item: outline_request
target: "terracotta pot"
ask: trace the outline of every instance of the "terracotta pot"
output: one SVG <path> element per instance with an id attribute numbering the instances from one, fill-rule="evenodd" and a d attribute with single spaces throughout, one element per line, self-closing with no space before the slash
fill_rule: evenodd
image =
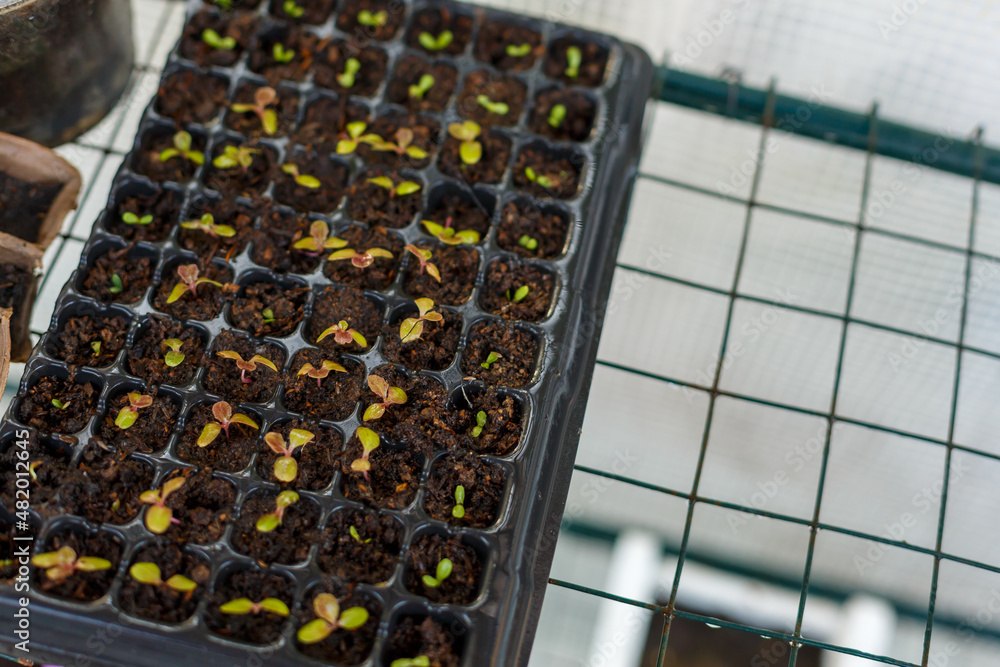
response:
<path id="1" fill-rule="evenodd" d="M 134 60 L 131 25 L 132 15 L 129 0 L 0 0 L 0 89 L 4 97 L 0 107 L 0 131 L 15 134 L 49 146 L 68 142 L 100 121 L 114 105 L 127 85 Z"/>

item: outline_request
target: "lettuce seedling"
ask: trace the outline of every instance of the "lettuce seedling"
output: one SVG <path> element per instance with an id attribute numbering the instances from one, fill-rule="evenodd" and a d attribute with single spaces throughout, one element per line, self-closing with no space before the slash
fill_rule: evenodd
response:
<path id="1" fill-rule="evenodd" d="M 40 483 L 37 476 L 36 469 L 42 465 L 43 461 L 39 460 L 31 463 L 28 467 L 28 471 L 31 478 L 35 483 Z"/>
<path id="2" fill-rule="evenodd" d="M 306 375 L 317 380 L 317 387 L 321 387 L 321 381 L 329 375 L 331 371 L 342 372 L 346 373 L 347 369 L 341 365 L 333 361 L 327 360 L 323 360 L 319 368 L 315 367 L 309 363 L 305 363 L 297 372 L 297 376 Z"/>
<path id="3" fill-rule="evenodd" d="M 251 614 L 256 615 L 262 612 L 266 612 L 280 616 L 285 617 L 289 616 L 290 612 L 289 608 L 284 602 L 276 598 L 265 598 L 259 602 L 255 602 L 245 597 L 234 599 L 221 605 L 219 609 L 221 613 L 232 615 L 242 615 Z"/>
<path id="4" fill-rule="evenodd" d="M 382 258 L 393 258 L 392 253 L 382 248 L 374 247 L 359 253 L 353 249 L 348 248 L 336 251 L 329 256 L 328 260 L 334 261 L 349 260 L 355 268 L 364 269 L 372 265 L 377 257 Z"/>
<path id="5" fill-rule="evenodd" d="M 138 410 L 151 406 L 153 402 L 153 396 L 141 394 L 138 392 L 130 392 L 127 396 L 130 404 L 120 409 L 114 421 L 115 425 L 121 430 L 125 430 L 129 428 L 134 424 L 138 417 Z"/>
<path id="6" fill-rule="evenodd" d="M 373 539 L 369 538 L 362 540 L 359 532 L 355 526 L 352 524 L 349 528 L 349 534 L 357 543 L 362 544 L 369 544 Z"/>
<path id="7" fill-rule="evenodd" d="M 462 122 L 451 123 L 448 127 L 449 135 L 460 141 L 459 152 L 460 158 L 464 164 L 471 165 L 477 164 L 481 160 L 482 154 L 482 146 L 481 142 L 477 140 L 481 134 L 481 127 L 475 121 L 467 120 Z"/>
<path id="8" fill-rule="evenodd" d="M 259 119 L 264 132 L 268 135 L 275 135 L 278 129 L 278 117 L 275 110 L 268 108 L 278 101 L 277 91 L 268 86 L 257 88 L 254 94 L 254 103 L 233 103 L 230 108 L 235 113 L 254 113 Z"/>
<path id="9" fill-rule="evenodd" d="M 169 367 L 175 367 L 184 361 L 186 355 L 180 351 L 184 343 L 179 339 L 172 338 L 161 341 L 161 345 L 169 348 L 164 357 L 164 363 Z"/>
<path id="10" fill-rule="evenodd" d="M 413 658 L 400 658 L 395 660 L 390 663 L 390 667 L 431 667 L 430 657 L 424 655 L 419 655 Z"/>
<path id="11" fill-rule="evenodd" d="M 262 319 L 264 324 L 268 324 L 273 323 L 276 319 L 272 308 L 266 308 L 261 312 Z"/>
<path id="12" fill-rule="evenodd" d="M 418 298 L 414 302 L 418 309 L 419 317 L 409 317 L 403 320 L 400 326 L 399 334 L 402 343 L 409 343 L 420 339 L 424 329 L 424 322 L 439 322 L 443 320 L 443 315 L 432 310 L 435 304 L 430 298 Z"/>
<path id="13" fill-rule="evenodd" d="M 454 36 L 450 30 L 444 30 L 436 37 L 426 31 L 419 34 L 418 39 L 419 44 L 428 51 L 440 51 L 446 48 L 452 43 Z"/>
<path id="14" fill-rule="evenodd" d="M 383 10 L 380 10 L 374 13 L 368 10 L 361 10 L 357 15 L 357 22 L 362 25 L 369 27 L 380 27 L 386 25 L 388 22 L 389 17 L 387 11 Z"/>
<path id="15" fill-rule="evenodd" d="M 241 371 L 241 381 L 246 384 L 250 384 L 254 381 L 245 374 L 255 372 L 257 368 L 257 364 L 260 364 L 275 372 L 278 372 L 276 365 L 264 356 L 257 354 L 245 361 L 236 351 L 224 350 L 216 353 L 218 357 L 234 360 L 238 369 Z"/>
<path id="16" fill-rule="evenodd" d="M 367 124 L 361 120 L 347 123 L 345 132 L 340 134 L 336 150 L 337 154 L 349 154 L 354 152 L 361 143 L 368 143 L 381 142 L 384 140 L 378 135 L 364 132 L 367 128 Z"/>
<path id="17" fill-rule="evenodd" d="M 344 64 L 344 71 L 336 75 L 336 79 L 339 85 L 346 89 L 355 86 L 357 74 L 360 72 L 361 64 L 359 60 L 355 58 L 348 58 Z"/>
<path id="18" fill-rule="evenodd" d="M 453 570 L 453 564 L 450 559 L 444 558 L 437 564 L 434 576 L 428 575 L 423 575 L 421 579 L 422 583 L 428 588 L 436 588 L 442 584 L 451 574 Z"/>
<path id="19" fill-rule="evenodd" d="M 232 10 L 232 4 L 233 0 L 212 0 L 212 4 L 226 11 Z"/>
<path id="20" fill-rule="evenodd" d="M 387 408 L 393 405 L 401 405 L 406 403 L 408 399 L 407 395 L 404 390 L 398 387 L 391 387 L 385 379 L 379 376 L 373 374 L 368 376 L 367 381 L 370 390 L 383 400 L 381 403 L 374 403 L 368 406 L 364 413 L 363 418 L 365 422 L 381 418 L 384 414 Z"/>
<path id="21" fill-rule="evenodd" d="M 289 434 L 289 440 L 287 444 L 281 434 L 273 431 L 266 434 L 264 440 L 268 447 L 280 457 L 275 460 L 273 467 L 275 478 L 282 482 L 291 482 L 297 477 L 298 465 L 293 455 L 296 449 L 305 447 L 308 443 L 315 439 L 315 435 L 309 431 L 301 429 L 292 429 Z"/>
<path id="22" fill-rule="evenodd" d="M 438 267 L 434 264 L 429 262 L 432 256 L 432 250 L 420 248 L 413 244 L 407 244 L 404 249 L 409 252 L 419 261 L 418 274 L 423 274 L 424 270 L 440 283 L 442 279 Z"/>
<path id="23" fill-rule="evenodd" d="M 424 95 L 432 88 L 436 81 L 434 76 L 430 74 L 423 74 L 421 76 L 416 84 L 411 84 L 408 88 L 408 92 L 409 96 L 418 99 L 423 99 Z"/>
<path id="24" fill-rule="evenodd" d="M 304 7 L 300 6 L 293 0 L 286 0 L 283 4 L 283 10 L 285 14 L 292 18 L 300 18 L 304 15 L 305 11 Z"/>
<path id="25" fill-rule="evenodd" d="M 201 37 L 203 42 L 215 50 L 220 50 L 231 51 L 235 49 L 237 45 L 237 41 L 235 37 L 229 36 L 224 37 L 220 36 L 218 32 L 210 28 L 204 30 Z"/>
<path id="26" fill-rule="evenodd" d="M 567 66 L 564 72 L 567 77 L 572 78 L 577 78 L 579 75 L 579 70 L 582 63 L 582 53 L 579 47 L 575 46 L 569 46 L 566 50 L 566 54 Z"/>
<path id="27" fill-rule="evenodd" d="M 506 45 L 505 50 L 506 54 L 512 57 L 520 58 L 526 56 L 531 52 L 532 48 L 530 43 L 526 42 L 518 45 L 510 44 Z"/>
<path id="28" fill-rule="evenodd" d="M 452 510 L 452 516 L 459 519 L 463 518 L 465 515 L 464 501 L 465 503 L 465 487 L 462 485 L 457 485 L 455 489 L 454 496 L 456 503 Z"/>
<path id="29" fill-rule="evenodd" d="M 239 413 L 234 414 L 229 403 L 222 401 L 213 404 L 211 411 L 215 421 L 207 423 L 204 427 L 196 442 L 198 447 L 205 447 L 212 443 L 220 433 L 224 433 L 228 440 L 229 436 L 229 429 L 232 424 L 240 424 L 254 429 L 259 430 L 258 424 L 245 414 Z"/>
<path id="30" fill-rule="evenodd" d="M 567 109 L 565 105 L 561 104 L 556 104 L 551 109 L 547 121 L 550 126 L 554 128 L 559 128 L 561 125 L 567 114 Z"/>
<path id="31" fill-rule="evenodd" d="M 494 351 L 490 351 L 486 360 L 480 364 L 482 368 L 489 370 L 492 364 L 499 360 L 504 358 L 498 353 Z"/>
<path id="32" fill-rule="evenodd" d="M 337 323 L 329 327 L 321 333 L 315 342 L 320 343 L 326 338 L 332 335 L 336 344 L 341 345 L 349 345 L 353 342 L 364 348 L 367 347 L 367 340 L 361 333 L 350 327 L 348 321 L 342 320 Z"/>
<path id="33" fill-rule="evenodd" d="M 220 224 L 216 224 L 213 215 L 209 213 L 204 213 L 199 220 L 185 221 L 180 223 L 180 226 L 185 229 L 201 231 L 214 238 L 224 237 L 229 238 L 236 236 L 236 231 L 232 226 Z"/>
<path id="34" fill-rule="evenodd" d="M 46 576 L 50 581 L 61 581 L 71 576 L 76 572 L 92 572 L 110 569 L 112 565 L 110 561 L 102 558 L 82 556 L 78 557 L 74 549 L 68 546 L 63 546 L 58 551 L 39 554 L 33 557 L 31 561 L 34 566 L 45 570 Z"/>
<path id="35" fill-rule="evenodd" d="M 122 214 L 121 218 L 124 223 L 130 225 L 136 225 L 143 226 L 151 224 L 155 217 L 151 214 L 147 214 L 140 217 L 136 214 L 131 212 L 126 212 Z"/>
<path id="36" fill-rule="evenodd" d="M 478 411 L 476 415 L 476 426 L 471 431 L 471 437 L 476 438 L 480 437 L 481 434 L 488 421 L 488 414 L 484 411 Z"/>
<path id="37" fill-rule="evenodd" d="M 480 94 L 476 96 L 476 102 L 481 106 L 491 113 L 499 115 L 506 115 L 510 109 L 508 104 L 504 102 L 493 102 L 486 94 Z"/>
<path id="38" fill-rule="evenodd" d="M 551 177 L 544 175 L 537 174 L 532 167 L 526 167 L 524 173 L 526 178 L 530 181 L 543 188 L 548 189 L 554 187 L 555 183 Z"/>
<path id="39" fill-rule="evenodd" d="M 197 588 L 197 583 L 182 575 L 173 575 L 164 582 L 160 568 L 153 562 L 137 562 L 130 567 L 129 574 L 138 583 L 160 587 L 164 586 L 180 593 L 189 593 Z"/>
<path id="40" fill-rule="evenodd" d="M 181 523 L 173 517 L 172 510 L 165 505 L 169 496 L 185 484 L 186 478 L 182 477 L 175 477 L 163 483 L 161 489 L 148 490 L 142 493 L 139 498 L 142 503 L 151 505 L 145 515 L 145 525 L 153 534 L 163 534 L 173 523 Z"/>
<path id="41" fill-rule="evenodd" d="M 120 276 L 116 273 L 111 276 L 110 281 L 111 285 L 108 287 L 108 291 L 113 294 L 118 294 L 122 292 L 124 288 L 123 282 Z"/>
<path id="42" fill-rule="evenodd" d="M 287 48 L 279 42 L 280 43 L 275 43 L 272 49 L 272 56 L 275 61 L 279 63 L 290 63 L 295 57 L 296 53 L 294 49 Z"/>
<path id="43" fill-rule="evenodd" d="M 310 226 L 310 236 L 298 240 L 292 246 L 293 249 L 302 251 L 312 257 L 318 256 L 324 249 L 336 249 L 346 247 L 347 241 L 329 235 L 329 228 L 326 222 L 320 220 L 312 222 Z"/>
<path id="44" fill-rule="evenodd" d="M 467 230 L 457 231 L 452 226 L 452 218 L 448 217 L 444 226 L 430 220 L 423 220 L 421 221 L 428 233 L 435 237 L 441 242 L 447 245 L 474 244 L 480 242 L 480 236 L 479 232 L 472 230 Z"/>
<path id="45" fill-rule="evenodd" d="M 362 627 L 369 618 L 369 612 L 363 607 L 357 606 L 341 611 L 339 601 L 332 594 L 322 593 L 317 595 L 313 602 L 313 609 L 318 618 L 311 621 L 300 628 L 297 633 L 298 640 L 304 644 L 313 644 L 322 641 L 335 631 L 341 629 L 352 631 Z"/>
<path id="46" fill-rule="evenodd" d="M 50 402 L 52 406 L 59 410 L 63 410 L 67 409 L 71 402 L 69 401 L 64 402 L 58 399 L 54 398 Z"/>
<path id="47" fill-rule="evenodd" d="M 517 241 L 518 245 L 526 249 L 526 250 L 533 251 L 537 249 L 539 244 L 538 240 L 528 235 L 523 235 Z"/>
<path id="48" fill-rule="evenodd" d="M 523 285 L 512 294 L 509 288 L 506 292 L 506 297 L 509 302 L 518 303 L 524 300 L 530 292 L 530 287 L 527 285 Z"/>
<path id="49" fill-rule="evenodd" d="M 213 166 L 219 169 L 234 169 L 239 167 L 245 174 L 252 165 L 255 155 L 262 151 L 258 149 L 251 148 L 245 145 L 238 146 L 230 145 L 226 145 L 222 154 L 217 156 L 212 162 Z"/>
<path id="50" fill-rule="evenodd" d="M 99 356 L 101 352 L 102 346 L 102 342 L 98 340 L 99 341 L 93 341 L 90 343 L 90 347 L 95 357 Z"/>
<path id="51" fill-rule="evenodd" d="M 293 177 L 297 185 L 310 189 L 316 189 L 320 187 L 321 183 L 319 179 L 311 175 L 305 174 L 301 174 L 298 166 L 292 163 L 287 163 L 281 166 L 282 172 Z"/>
<path id="52" fill-rule="evenodd" d="M 221 288 L 224 284 L 207 278 L 199 278 L 200 271 L 196 264 L 178 266 L 176 270 L 181 282 L 175 285 L 166 301 L 167 304 L 174 303 L 187 293 L 190 292 L 192 296 L 197 296 L 196 289 L 198 285 L 206 284 Z"/>
<path id="53" fill-rule="evenodd" d="M 160 152 L 158 157 L 161 162 L 166 162 L 175 157 L 180 157 L 197 165 L 204 165 L 204 154 L 199 151 L 192 150 L 192 144 L 193 140 L 191 134 L 183 130 L 173 134 L 172 141 L 173 146 Z"/>
<path id="54" fill-rule="evenodd" d="M 367 182 L 382 188 L 388 190 L 391 197 L 409 195 L 420 191 L 421 185 L 414 181 L 403 181 L 397 185 L 393 183 L 392 179 L 387 176 L 378 176 L 380 177 L 368 178 Z"/>
<path id="55" fill-rule="evenodd" d="M 398 155 L 404 155 L 417 160 L 428 158 L 428 153 L 424 150 L 412 144 L 414 137 L 414 133 L 412 129 L 403 127 L 397 130 L 394 136 L 395 142 L 379 140 L 369 142 L 374 150 L 384 152 L 394 152 Z"/>
<path id="56" fill-rule="evenodd" d="M 275 500 L 275 511 L 261 516 L 256 523 L 256 531 L 264 533 L 271 532 L 278 528 L 282 522 L 284 514 L 287 508 L 299 501 L 300 497 L 298 493 L 289 489 L 280 493 Z"/>
<path id="57" fill-rule="evenodd" d="M 380 446 L 380 438 L 375 432 L 366 427 L 358 427 L 355 433 L 359 440 L 363 449 L 362 456 L 351 462 L 350 466 L 353 471 L 362 473 L 367 482 L 369 480 L 369 472 L 371 469 L 370 454 Z"/>

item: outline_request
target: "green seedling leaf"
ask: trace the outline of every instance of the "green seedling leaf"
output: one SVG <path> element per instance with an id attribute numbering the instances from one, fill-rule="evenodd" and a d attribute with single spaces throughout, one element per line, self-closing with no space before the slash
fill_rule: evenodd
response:
<path id="1" fill-rule="evenodd" d="M 292 49 L 288 49 L 280 43 L 275 43 L 272 50 L 272 55 L 274 60 L 279 63 L 286 63 L 290 62 L 295 58 L 296 52 Z"/>
<path id="2" fill-rule="evenodd" d="M 283 6 L 283 10 L 285 14 L 292 18 L 300 18 L 305 14 L 305 9 L 293 0 L 285 0 Z"/>
<path id="3" fill-rule="evenodd" d="M 559 128 L 567 114 L 567 108 L 561 104 L 556 104 L 551 109 L 547 121 L 550 126 L 554 128 Z"/>
<path id="4" fill-rule="evenodd" d="M 492 364 L 499 360 L 503 358 L 501 355 L 493 351 L 490 351 L 486 360 L 480 364 L 482 368 L 489 370 Z"/>
<path id="5" fill-rule="evenodd" d="M 528 55 L 532 49 L 530 43 L 523 43 L 519 45 L 510 44 L 506 45 L 505 50 L 506 54 L 510 56 L 519 58 Z"/>
<path id="6" fill-rule="evenodd" d="M 518 245 L 530 251 L 535 251 L 538 247 L 538 241 L 534 238 L 527 235 L 522 235 L 518 240 Z"/>
<path id="7" fill-rule="evenodd" d="M 94 341 L 90 343 L 90 348 L 92 349 L 94 356 L 99 356 L 101 352 L 102 345 L 101 341 Z"/>
<path id="8" fill-rule="evenodd" d="M 418 99 L 422 99 L 427 92 L 432 88 L 435 83 L 435 77 L 430 74 L 422 74 L 417 83 L 409 86 L 408 91 L 409 96 Z"/>
<path id="9" fill-rule="evenodd" d="M 355 58 L 348 58 L 345 62 L 345 68 L 343 73 L 337 75 L 336 79 L 339 85 L 344 88 L 350 88 L 354 86 L 356 82 L 356 77 L 360 70 L 361 64 L 359 60 Z"/>
<path id="10" fill-rule="evenodd" d="M 213 49 L 230 51 L 235 49 L 237 45 L 237 40 L 231 36 L 221 37 L 218 32 L 212 29 L 205 29 L 202 34 L 202 41 Z"/>
<path id="11" fill-rule="evenodd" d="M 111 276 L 110 282 L 111 284 L 108 289 L 110 293 L 114 294 L 118 294 L 122 292 L 124 288 L 122 280 L 120 276 L 116 273 Z"/>
<path id="12" fill-rule="evenodd" d="M 436 37 L 426 31 L 419 34 L 418 39 L 419 44 L 428 51 L 440 51 L 446 48 L 452 43 L 454 36 L 450 30 L 444 30 Z"/>
<path id="13" fill-rule="evenodd" d="M 140 217 L 136 214 L 131 212 L 122 213 L 122 219 L 126 224 L 143 226 L 151 224 L 155 218 L 150 214 L 144 215 Z"/>
<path id="14" fill-rule="evenodd" d="M 387 11 L 381 10 L 374 13 L 368 10 L 361 10 L 356 17 L 359 24 L 370 27 L 380 27 L 386 25 L 388 22 L 389 17 Z"/>
<path id="15" fill-rule="evenodd" d="M 493 102 L 486 94 L 481 94 L 476 97 L 477 104 L 485 108 L 491 113 L 499 115 L 506 115 L 510 109 L 508 104 L 503 102 Z"/>
<path id="16" fill-rule="evenodd" d="M 429 657 L 422 655 L 411 658 L 402 658 L 394 660 L 390 663 L 390 667 L 430 667 L 431 663 Z"/>
<path id="17" fill-rule="evenodd" d="M 569 46 L 566 51 L 567 66 L 564 73 L 568 78 L 576 78 L 579 74 L 579 69 L 582 63 L 582 53 L 579 47 L 575 46 Z"/>
<path id="18" fill-rule="evenodd" d="M 485 426 L 487 422 L 488 417 L 487 413 L 483 411 L 479 411 L 476 416 L 476 420 L 477 424 L 473 428 L 471 432 L 472 437 L 477 438 L 481 435 L 482 431 Z"/>

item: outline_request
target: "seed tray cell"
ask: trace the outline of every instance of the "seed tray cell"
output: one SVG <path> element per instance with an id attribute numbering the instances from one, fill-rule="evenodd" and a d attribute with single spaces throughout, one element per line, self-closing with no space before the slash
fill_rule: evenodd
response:
<path id="1" fill-rule="evenodd" d="M 59 662 L 88 650 L 88 639 L 109 622 L 123 625 L 120 637 L 89 658 L 96 664 L 140 666 L 260 658 L 277 665 L 360 664 L 387 667 L 419 641 L 452 645 L 455 667 L 526 663 L 566 496 L 610 280 L 638 159 L 641 127 L 654 69 L 642 50 L 606 36 L 459 3 L 300 0 L 303 16 L 286 17 L 283 2 L 234 2 L 230 12 L 193 0 L 183 36 L 174 51 L 76 271 L 60 295 L 51 327 L 27 364 L 19 391 L 0 430 L 0 462 L 13 467 L 16 442 L 27 431 L 33 452 L 68 481 L 60 487 L 46 470 L 35 492 L 44 503 L 29 511 L 37 554 L 65 543 L 108 546 L 112 568 L 87 580 L 87 603 L 42 590 L 44 571 L 34 569 L 33 657 Z M 372 479 L 393 472 L 393 484 L 362 488 L 348 465 L 362 450 L 355 433 L 374 395 L 362 380 L 374 373 L 406 387 L 414 411 L 429 406 L 462 429 L 428 434 L 389 411 L 375 424 L 383 443 L 372 455 Z M 478 568 L 473 587 L 453 601 L 444 587 L 431 597 L 420 592 L 416 544 L 452 549 Z M 21 410 L 37 386 L 51 379 L 95 389 L 69 433 L 53 433 L 49 422 Z M 149 442 L 108 441 L 117 411 L 136 390 L 153 396 L 174 421 L 168 433 Z M 369 610 L 370 619 L 359 631 L 335 630 L 333 639 L 307 646 L 297 641 L 296 630 L 315 618 L 311 600 L 322 591 Z M 156 597 L 137 589 L 127 571 L 140 555 L 199 584 L 184 608 L 155 616 Z M 377 243 L 393 252 L 365 269 L 291 249 L 316 220 L 361 251 Z M 320 434 L 327 457 L 301 454 L 295 482 L 278 482 L 262 434 L 298 427 Z M 302 360 L 336 359 L 345 366 L 343 399 L 319 412 L 298 398 Z M 349 155 L 334 152 L 348 122 L 361 120 L 377 133 L 410 126 L 425 156 L 407 156 L 361 144 Z M 191 446 L 212 404 L 223 399 L 260 427 L 233 426 L 242 450 Z M 169 505 L 184 520 L 155 537 L 131 497 L 179 476 L 186 480 Z M 80 318 L 119 318 L 125 341 L 90 360 L 66 343 Z M 432 297 L 445 321 L 427 325 L 422 342 L 435 345 L 433 355 L 415 355 L 398 342 L 400 321 L 416 313 L 414 297 Z M 284 525 L 265 539 L 253 534 L 253 514 L 290 488 L 300 494 Z M 483 160 L 463 168 L 448 125 L 472 118 L 482 123 Z M 367 302 L 353 313 L 367 340 L 342 347 L 316 335 L 335 322 L 337 305 Z M 227 111 L 229 103 L 249 103 L 263 85 L 277 90 L 277 130 L 269 136 L 253 115 Z M 98 470 L 122 488 L 84 517 L 70 497 Z M 477 243 L 450 247 L 439 242 L 420 221 L 446 222 L 454 217 L 479 226 Z M 338 539 L 347 523 L 379 539 L 370 577 Z M 199 300 L 166 303 L 180 267 L 189 263 L 224 286 L 198 285 Z M 217 606 L 236 597 L 282 599 L 290 614 L 224 615 Z M 278 370 L 257 369 L 253 384 L 241 384 L 233 362 L 215 355 L 222 349 L 264 354 Z M 137 363 L 166 338 L 181 338 L 186 361 L 173 368 Z M 448 90 L 419 104 L 405 99 L 411 79 L 430 70 Z M 188 132 L 204 163 L 158 159 L 180 129 Z M 244 145 L 259 151 L 247 170 L 225 170 L 211 164 L 227 147 Z M 445 282 L 429 281 L 406 243 L 432 250 Z M 227 54 L 202 48 L 197 38 L 207 26 L 237 41 Z M 390 195 L 367 179 L 379 176 L 420 184 L 416 193 Z M 541 294 L 505 307 L 504 289 L 523 278 Z M 291 297 L 280 321 L 266 322 L 256 307 L 277 295 Z M 281 166 L 291 162 L 330 188 L 319 193 L 298 184 Z M 179 222 L 202 221 L 206 213 L 236 234 L 214 236 Z M 503 418 L 471 438 L 477 409 L 488 406 Z M 578 46 L 584 57 L 578 78 L 566 77 L 566 46 Z M 529 46 L 523 57 L 489 48 L 497 35 Z M 385 23 L 368 28 L 357 21 L 359 10 L 386 11 Z M 465 484 L 464 518 L 450 513 L 456 480 Z M 569 106 L 564 132 L 546 122 L 556 103 Z M 124 224 L 123 213 L 157 212 L 149 227 Z M 353 85 L 345 87 L 342 75 L 349 56 L 362 63 Z M 0 606 L 10 612 L 17 603 L 11 586 L 0 586 Z M 491 113 L 478 98 L 488 92 L 488 103 L 508 103 L 508 114 Z M 140 489 L 126 485 L 126 472 L 146 470 Z M 430 47 L 427 37 L 448 29 L 453 39 Z M 4 494 L 3 520 L 17 522 L 10 499 Z M 127 276 L 122 289 L 109 289 L 112 271 Z M 286 63 L 274 59 L 286 47 L 296 51 Z M 552 182 L 529 179 L 526 167 Z"/>

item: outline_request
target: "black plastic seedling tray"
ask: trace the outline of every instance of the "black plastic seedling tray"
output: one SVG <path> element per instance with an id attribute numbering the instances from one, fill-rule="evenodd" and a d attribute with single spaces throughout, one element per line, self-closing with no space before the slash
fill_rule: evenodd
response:
<path id="1" fill-rule="evenodd" d="M 423 507 L 428 477 L 444 451 L 423 458 L 418 496 L 406 509 L 385 511 L 402 529 L 402 552 L 394 573 L 386 585 L 357 585 L 381 606 L 374 646 L 364 665 L 389 665 L 390 637 L 403 617 L 435 618 L 447 629 L 464 666 L 526 664 L 529 655 L 571 475 L 610 282 L 639 157 L 643 116 L 653 79 L 652 63 L 640 49 L 606 36 L 467 4 L 390 4 L 403 14 L 403 24 L 390 41 L 370 42 L 388 54 L 387 79 L 401 56 L 419 52 L 405 44 L 407 24 L 424 7 L 444 7 L 473 17 L 472 36 L 459 56 L 440 55 L 458 68 L 456 91 L 469 72 L 492 69 L 472 56 L 479 28 L 489 20 L 509 21 L 539 31 L 547 53 L 555 39 L 566 36 L 607 49 L 608 61 L 602 84 L 582 90 L 597 106 L 594 128 L 582 142 L 551 142 L 530 133 L 528 119 L 536 91 L 563 84 L 544 75 L 542 55 L 529 70 L 513 73 L 527 88 L 525 108 L 517 125 L 499 130 L 512 140 L 512 150 L 500 184 L 468 186 L 436 169 L 440 146 L 427 167 L 406 169 L 407 176 L 421 182 L 424 209 L 445 191 L 474 192 L 491 214 L 491 229 L 476 246 L 480 266 L 475 291 L 466 302 L 446 310 L 460 316 L 463 332 L 454 361 L 444 370 L 422 372 L 441 381 L 456 401 L 465 389 L 483 384 L 465 376 L 460 367 L 473 324 L 499 319 L 479 306 L 485 269 L 497 258 L 528 262 L 555 275 L 555 292 L 548 315 L 539 321 L 513 323 L 539 343 L 533 378 L 523 386 L 500 388 L 518 401 L 523 417 L 520 444 L 506 455 L 485 457 L 504 471 L 504 495 L 495 526 L 477 529 L 431 519 Z M 174 626 L 142 620 L 120 611 L 118 598 L 136 550 L 154 540 L 140 514 L 125 525 L 93 525 L 76 516 L 31 513 L 30 531 L 14 531 L 16 537 L 34 536 L 34 552 L 42 552 L 50 536 L 67 531 L 111 534 L 123 547 L 109 591 L 94 603 L 80 604 L 32 590 L 30 656 L 15 650 L 14 624 L 4 622 L 0 635 L 6 654 L 46 663 L 145 666 L 192 664 L 298 665 L 323 663 L 302 654 L 296 644 L 297 617 L 309 585 L 328 578 L 316 565 L 317 545 L 311 545 L 305 563 L 267 568 L 286 577 L 294 603 L 277 642 L 261 647 L 229 640 L 209 631 L 204 620 L 212 589 L 230 573 L 258 566 L 232 548 L 233 519 L 218 543 L 184 548 L 209 562 L 212 572 L 191 618 Z M 25 428 L 16 418 L 26 392 L 46 376 L 66 377 L 75 370 L 77 382 L 91 382 L 101 394 L 85 428 L 66 437 L 35 433 L 46 446 L 65 450 L 75 463 L 98 432 L 110 401 L 125 392 L 148 387 L 128 371 L 125 354 L 157 310 L 152 303 L 161 280 L 172 282 L 175 266 L 194 257 L 179 244 L 177 225 L 163 242 L 136 242 L 131 254 L 151 258 L 157 268 L 144 297 L 131 304 L 104 304 L 82 293 L 83 280 L 96 257 L 127 242 L 108 230 L 121 197 L 153 187 L 149 179 L 133 171 L 148 136 L 178 128 L 157 113 L 155 102 L 147 110 L 132 152 L 114 181 L 108 210 L 96 225 L 76 271 L 60 295 L 50 329 L 27 364 L 19 392 L 0 431 L 4 451 L 10 451 Z M 433 604 L 404 586 L 405 553 L 416 537 L 430 533 L 460 536 L 483 560 L 479 595 L 470 605 Z M 564 213 L 570 221 L 565 248 L 555 258 L 526 260 L 499 247 L 495 233 L 505 204 L 514 201 Z M 71 368 L 51 354 L 51 341 L 71 315 L 118 314 L 128 321 L 127 343 L 108 366 Z M 574 158 L 581 171 L 579 191 L 567 198 L 534 197 L 513 185 L 513 164 L 522 147 L 537 144 Z M 213 261 L 228 266 L 237 285 L 251 279 L 311 286 L 303 319 L 290 336 L 265 339 L 285 351 L 284 377 L 297 350 L 312 346 L 304 334 L 317 292 L 330 283 L 321 266 L 309 274 L 278 274 L 253 262 L 249 243 L 237 255 Z M 184 386 L 161 385 L 160 392 L 178 405 L 178 420 L 165 449 L 154 455 L 132 454 L 155 468 L 155 489 L 170 471 L 191 466 L 175 455 L 191 406 L 221 399 L 203 389 L 204 367 Z M 234 137 L 219 112 L 210 124 L 184 126 L 206 145 L 206 163 L 189 182 L 173 184 L 185 201 L 180 220 L 192 220 L 192 208 L 207 189 L 203 180 L 216 140 Z M 242 82 L 264 83 L 248 69 L 245 51 L 231 67 L 200 68 L 174 51 L 163 78 L 188 69 L 224 77 L 231 97 Z M 338 508 L 363 506 L 341 494 L 342 471 L 324 490 L 300 493 L 321 508 L 321 527 Z M 383 305 L 384 322 L 393 323 L 412 300 L 403 290 L 402 269 L 388 288 L 369 295 Z M 281 386 L 266 403 L 233 405 L 261 417 L 259 436 L 278 422 L 297 416 L 284 409 Z M 251 490 L 277 487 L 262 479 L 251 462 L 241 472 L 216 474 L 239 489 L 233 517 Z M 204 333 L 207 351 L 221 331 L 231 328 L 229 305 L 212 320 L 183 323 Z M 300 96 L 299 120 L 308 101 L 327 93 L 309 81 L 279 83 L 281 92 Z M 362 362 L 368 371 L 385 364 L 383 335 L 366 354 L 345 356 Z M 371 97 L 355 97 L 374 117 L 395 107 L 384 103 L 385 80 Z M 349 420 L 328 423 L 346 439 L 354 433 L 369 398 L 366 394 Z M 337 11 L 346 11 L 344 1 L 322 25 L 304 28 L 322 37 L 352 38 L 336 29 Z M 431 243 L 417 216 L 398 232 L 404 243 Z M 12 619 L 21 595 L 8 584 L 0 587 L 0 614 Z M 257 36 L 282 29 L 266 2 L 253 12 L 261 21 Z M 349 225 L 342 198 L 335 212 L 310 217 L 327 221 L 333 234 Z M 454 92 L 444 112 L 435 114 L 444 141 L 448 124 L 459 119 Z M 290 141 L 264 139 L 281 165 Z M 360 157 L 344 157 L 353 181 L 364 165 Z M 192 2 L 188 19 L 208 5 Z M 12 507 L 4 507 L 8 523 L 17 521 Z"/>

